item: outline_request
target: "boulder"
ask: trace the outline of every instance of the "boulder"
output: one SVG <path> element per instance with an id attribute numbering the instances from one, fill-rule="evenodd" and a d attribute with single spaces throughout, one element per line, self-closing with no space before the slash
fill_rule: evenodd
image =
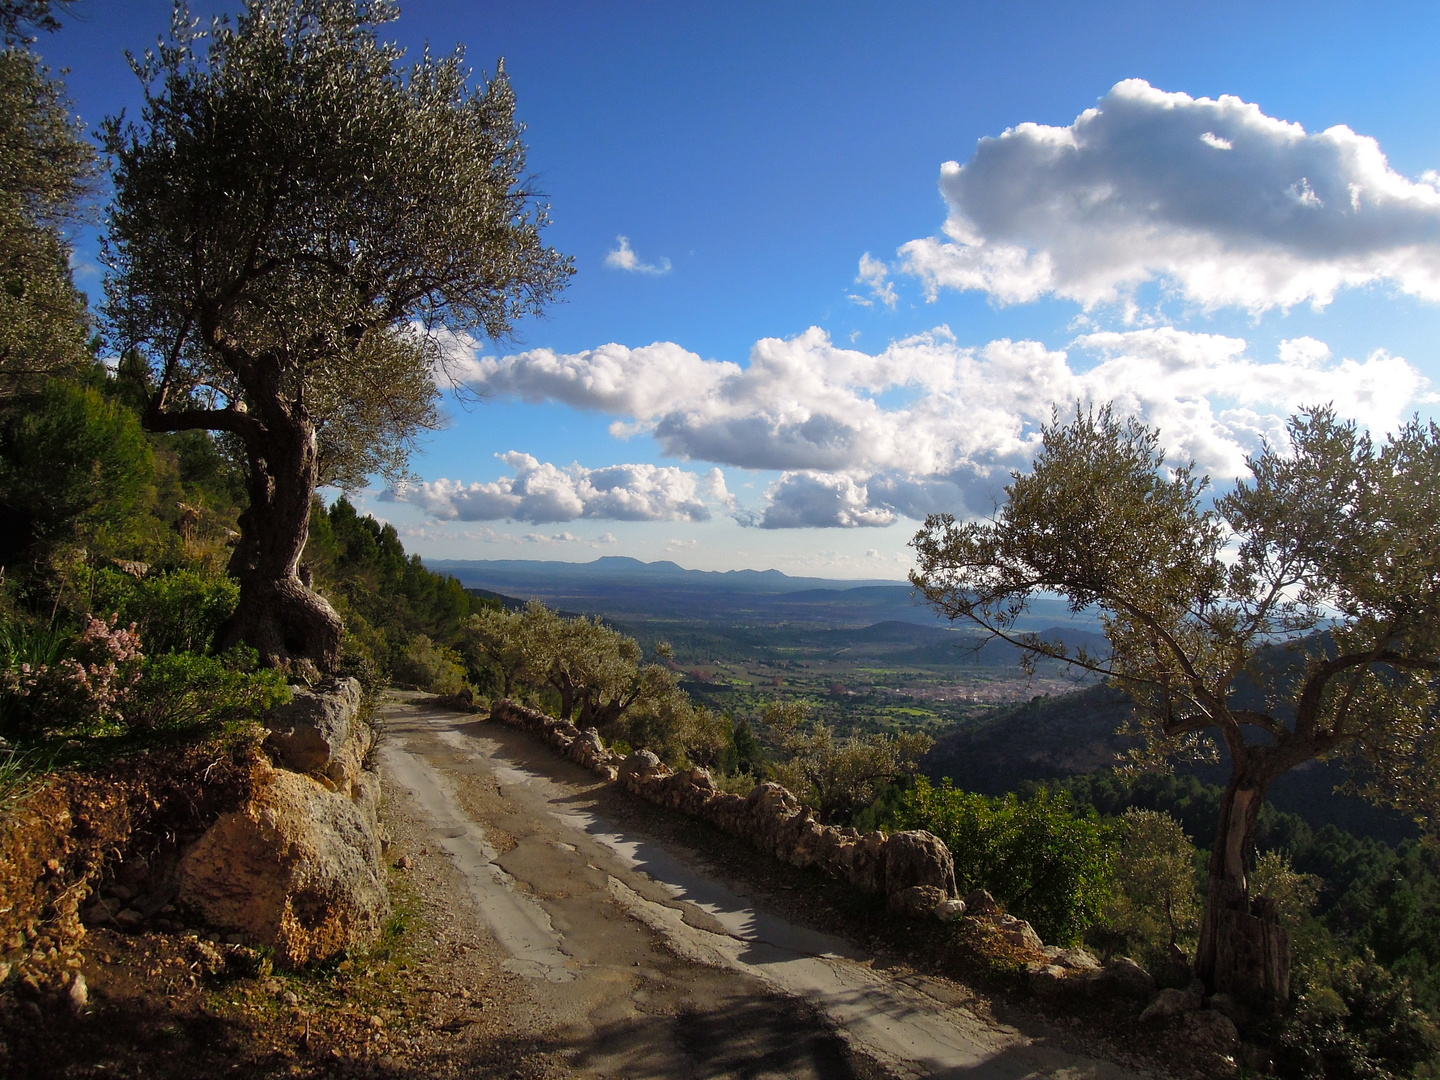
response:
<path id="1" fill-rule="evenodd" d="M 311 777 L 283 770 L 271 770 L 259 779 L 248 802 L 241 809 L 221 816 L 186 853 L 180 862 L 178 903 L 194 911 L 213 926 L 246 935 L 252 944 L 272 948 L 278 965 L 293 968 L 328 959 L 346 949 L 367 945 L 378 936 L 388 912 L 378 824 L 365 804 L 333 791 Z"/>
<path id="2" fill-rule="evenodd" d="M 1035 952 L 1043 952 L 1044 944 L 1032 926 L 1026 921 L 1008 914 L 999 914 L 987 917 L 994 932 L 1016 950 Z"/>
<path id="3" fill-rule="evenodd" d="M 1033 962 L 1027 965 L 1027 982 L 1032 994 L 1043 997 L 1055 997 L 1076 990 L 1083 981 L 1070 977 L 1071 973 L 1061 965 L 1050 963 Z"/>
<path id="4" fill-rule="evenodd" d="M 935 889 L 941 894 L 936 901 L 956 895 L 953 857 L 944 843 L 928 831 L 915 830 L 895 833 L 889 837 L 885 847 L 884 867 L 886 895 L 891 896 L 917 886 Z"/>
<path id="5" fill-rule="evenodd" d="M 264 721 L 269 730 L 264 745 L 277 764 L 293 771 L 324 776 L 339 788 L 345 788 L 360 771 L 369 746 L 368 734 L 360 732 L 356 720 L 363 696 L 362 688 L 357 680 L 347 677 L 314 689 L 292 687 L 292 702 L 274 707 Z"/>
<path id="6" fill-rule="evenodd" d="M 964 902 L 970 915 L 978 917 L 984 917 L 999 914 L 1001 910 L 998 903 L 988 891 L 979 887 L 964 897 Z"/>
<path id="7" fill-rule="evenodd" d="M 949 922 L 957 920 L 964 916 L 966 912 L 966 907 L 963 900 L 953 899 L 947 899 L 938 904 L 933 913 L 941 922 Z"/>
<path id="8" fill-rule="evenodd" d="M 866 893 L 883 893 L 887 840 L 883 833 L 877 830 L 861 836 L 854 844 L 848 846 L 845 852 L 847 858 L 845 879 Z"/>
<path id="9" fill-rule="evenodd" d="M 1240 1041 L 1238 1029 L 1232 1020 L 1218 1011 L 1206 1009 L 1186 1013 L 1180 1019 L 1179 1030 L 1182 1038 L 1197 1048 L 1227 1055 L 1233 1053 Z"/>
<path id="10" fill-rule="evenodd" d="M 1232 995 L 1224 993 L 1216 993 L 1206 1002 L 1209 1008 L 1227 1017 L 1238 1026 L 1246 1025 L 1254 1019 L 1252 1012 L 1240 1001 Z"/>
<path id="11" fill-rule="evenodd" d="M 1045 946 L 1043 951 L 1051 964 L 1057 965 L 1068 971 L 1081 972 L 1098 972 L 1102 970 L 1102 965 L 1096 957 L 1084 948 L 1064 948 L 1057 946 Z"/>
<path id="12" fill-rule="evenodd" d="M 928 918 L 932 916 L 939 905 L 947 899 L 945 893 L 937 887 L 925 885 L 914 885 L 902 890 L 887 893 L 887 910 L 893 914 L 914 918 Z"/>
<path id="13" fill-rule="evenodd" d="M 1091 985 L 1103 972 L 1102 964 L 1091 954 L 1082 948 L 1067 949 L 1055 946 L 1044 946 L 1043 951 L 1047 960 L 1033 962 L 1027 965 L 1028 984 L 1032 992 L 1039 996 L 1078 995 L 1091 993 Z"/>
<path id="14" fill-rule="evenodd" d="M 1116 957 L 1105 963 L 1100 972 L 1090 977 L 1088 985 L 1090 992 L 1096 996 L 1123 997 L 1147 1001 L 1155 992 L 1156 984 L 1154 979 L 1146 969 L 1129 957 Z"/>
<path id="15" fill-rule="evenodd" d="M 1199 995 L 1191 991 L 1174 988 L 1167 988 L 1160 991 L 1156 997 L 1142 1012 L 1139 1018 L 1141 1022 L 1168 1018 L 1184 1013 L 1198 1011 L 1202 1006 L 1202 1001 Z"/>
<path id="16" fill-rule="evenodd" d="M 646 787 L 654 781 L 663 779 L 669 775 L 669 770 L 654 753 L 647 750 L 640 750 L 632 753 L 622 761 L 619 770 L 619 780 L 628 789 L 637 794 L 644 794 Z"/>

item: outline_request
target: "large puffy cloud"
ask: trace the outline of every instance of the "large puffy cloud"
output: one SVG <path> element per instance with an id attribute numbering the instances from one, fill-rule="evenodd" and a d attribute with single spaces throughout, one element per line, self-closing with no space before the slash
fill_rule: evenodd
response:
<path id="1" fill-rule="evenodd" d="M 593 470 L 578 465 L 563 467 L 539 461 L 529 454 L 511 452 L 499 456 L 515 473 L 492 483 L 464 483 L 448 480 L 398 484 L 381 495 L 382 500 L 414 504 L 431 516 L 443 520 L 484 521 L 507 519 L 538 524 L 570 521 L 582 518 L 637 521 L 679 520 L 704 522 L 712 515 L 706 500 L 728 506 L 733 504 L 719 468 L 704 476 L 675 467 L 628 463 Z"/>
<path id="2" fill-rule="evenodd" d="M 467 384 L 481 392 L 514 396 L 531 402 L 556 401 L 575 407 L 648 420 L 668 412 L 695 396 L 714 394 L 722 383 L 741 375 L 741 367 L 732 363 L 708 361 L 668 341 L 632 349 L 615 343 L 573 354 L 559 354 L 549 349 L 537 349 L 501 358 L 464 356 L 464 342 L 455 342 L 456 362 Z"/>
<path id="3" fill-rule="evenodd" d="M 767 506 L 761 514 L 740 514 L 741 524 L 754 524 L 766 528 L 829 527 L 877 527 L 889 525 L 897 518 L 894 511 L 884 506 L 871 506 L 867 486 L 847 476 L 804 473 L 785 474 L 767 490 Z"/>
<path id="4" fill-rule="evenodd" d="M 1285 418 L 1304 405 L 1329 402 L 1373 431 L 1393 430 L 1421 400 L 1427 383 L 1407 361 L 1378 351 L 1364 360 L 1334 359 L 1325 344 L 1307 337 L 1284 342 L 1274 360 L 1255 359 L 1243 339 L 1163 328 L 1081 335 L 1064 351 L 1037 342 L 998 340 L 976 349 L 958 346 L 945 328 L 897 342 L 877 355 L 837 346 L 818 328 L 789 339 L 764 339 L 753 347 L 748 366 L 704 359 L 669 342 L 632 350 L 618 344 L 567 356 L 543 350 L 475 362 L 477 390 L 559 402 L 616 416 L 614 431 L 651 433 L 666 452 L 677 457 L 780 473 L 760 511 L 736 512 L 743 522 L 771 527 L 880 525 L 941 510 L 983 515 L 1000 501 L 1010 471 L 1027 463 L 1053 407 L 1109 401 L 1159 427 L 1173 458 L 1193 459 L 1216 478 L 1237 476 L 1263 440 L 1282 440 Z M 522 491 L 507 485 L 472 485 L 473 500 L 497 516 L 529 492 L 578 508 L 568 478 L 553 495 L 528 473 Z M 703 495 L 710 505 L 734 503 L 721 482 Z"/>
<path id="5" fill-rule="evenodd" d="M 1227 95 L 1215 100 L 1159 91 L 1140 79 L 1121 82 L 1068 128 L 1025 123 L 980 142 L 969 162 L 944 164 L 940 183 L 950 211 L 943 236 L 916 240 L 900 248 L 901 268 L 920 277 L 931 294 L 943 288 L 982 290 L 1003 303 L 1025 302 L 1050 294 L 1092 305 L 1126 300 L 1139 284 L 1159 278 L 1191 301 L 1209 307 L 1234 305 L 1257 312 L 1307 301 L 1322 307 L 1343 287 L 1386 281 L 1415 296 L 1440 301 L 1440 196 L 1432 174 L 1414 182 L 1391 169 L 1377 142 L 1340 125 L 1312 135 L 1299 125 L 1266 116 L 1258 106 Z"/>

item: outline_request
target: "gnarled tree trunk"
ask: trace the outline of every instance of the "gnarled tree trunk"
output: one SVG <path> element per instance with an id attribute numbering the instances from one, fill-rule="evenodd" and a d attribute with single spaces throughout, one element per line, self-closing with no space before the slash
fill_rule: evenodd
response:
<path id="1" fill-rule="evenodd" d="M 257 649 L 266 665 L 285 668 L 306 659 L 327 675 L 338 670 L 343 623 L 333 607 L 300 578 L 300 559 L 307 540 L 311 501 L 318 482 L 318 444 L 313 423 L 303 416 L 297 418 L 278 409 L 266 419 L 264 434 L 249 447 L 249 506 L 239 517 L 241 537 L 229 563 L 229 572 L 241 585 L 237 611 L 220 631 L 221 648 L 242 642 Z"/>
<path id="2" fill-rule="evenodd" d="M 1196 957 L 1196 974 L 1212 993 L 1227 993 L 1262 1008 L 1283 1004 L 1289 997 L 1290 942 L 1273 904 L 1262 898 L 1251 899 L 1247 871 L 1253 863 L 1255 835 L 1259 812 L 1273 777 L 1261 750 L 1236 760 L 1222 803 L 1220 821 L 1210 860 L 1207 898 Z"/>

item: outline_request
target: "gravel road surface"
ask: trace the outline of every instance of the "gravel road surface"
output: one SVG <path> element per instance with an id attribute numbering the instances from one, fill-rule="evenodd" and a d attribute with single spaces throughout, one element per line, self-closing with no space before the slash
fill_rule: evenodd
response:
<path id="1" fill-rule="evenodd" d="M 417 696 L 396 694 L 383 705 L 380 759 L 393 814 L 415 844 L 417 837 L 447 858 L 451 872 L 426 876 L 426 885 L 457 923 L 473 930 L 501 969 L 508 1020 L 545 1047 L 556 1075 L 639 1078 L 656 1077 L 962 1077 L 981 1080 L 1051 1077 L 1131 1080 L 1136 1072 L 1061 1049 L 1046 1029 L 1019 1030 L 966 1007 L 952 984 L 894 978 L 848 942 L 768 912 L 739 886 L 695 866 L 690 854 L 616 821 L 613 800 L 625 797 L 520 733 L 461 714 L 430 708 Z"/>

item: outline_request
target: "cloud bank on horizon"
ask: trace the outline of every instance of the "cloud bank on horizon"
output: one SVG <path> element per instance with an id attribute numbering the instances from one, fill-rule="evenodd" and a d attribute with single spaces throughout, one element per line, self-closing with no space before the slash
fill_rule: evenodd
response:
<path id="1" fill-rule="evenodd" d="M 705 520 L 714 506 L 746 523 L 768 528 L 881 526 L 941 510 L 989 512 L 1013 469 L 1029 460 L 1053 408 L 1108 401 L 1160 428 L 1174 456 L 1192 458 L 1215 477 L 1234 477 L 1264 440 L 1284 440 L 1284 419 L 1303 405 L 1328 401 L 1372 430 L 1390 430 L 1402 423 L 1428 383 L 1406 360 L 1379 351 L 1363 360 L 1334 359 L 1326 345 L 1310 337 L 1285 341 L 1274 360 L 1255 360 L 1242 339 L 1165 327 L 1081 334 L 1067 350 L 1051 350 L 1038 342 L 1001 339 L 979 348 L 961 347 L 944 328 L 896 342 L 878 355 L 838 346 L 818 327 L 789 339 L 764 339 L 754 346 L 747 366 L 707 359 L 668 341 L 633 349 L 616 343 L 570 355 L 542 348 L 502 357 L 467 358 L 465 382 L 485 395 L 559 404 L 616 417 L 610 432 L 620 438 L 649 433 L 668 456 L 750 470 L 779 471 L 758 511 L 737 506 L 718 467 L 705 476 L 674 467 L 626 465 L 606 469 L 560 468 L 516 452 L 501 456 L 517 473 L 492 484 L 461 485 L 447 480 L 402 487 L 387 497 L 412 503 L 441 518 L 546 522 L 598 516 L 626 520 Z M 1082 368 L 1071 354 L 1093 361 Z"/>
<path id="2" fill-rule="evenodd" d="M 387 493 L 440 519 L 559 522 L 583 519 L 703 521 L 720 512 L 762 529 L 882 527 L 938 511 L 985 515 L 1000 501 L 1011 471 L 1028 463 L 1053 409 L 1108 402 L 1160 429 L 1173 458 L 1190 460 L 1222 482 L 1243 473 L 1246 454 L 1285 438 L 1285 419 L 1303 406 L 1328 403 L 1374 432 L 1394 430 L 1423 402 L 1436 401 L 1424 376 L 1406 360 L 1379 350 L 1362 359 L 1335 358 L 1326 344 L 1308 336 L 1282 342 L 1273 358 L 1256 357 L 1242 338 L 1136 323 L 1135 291 L 1148 282 L 1200 309 L 1235 308 L 1258 316 L 1306 302 L 1321 309 L 1343 288 L 1382 284 L 1428 301 L 1440 300 L 1440 176 L 1407 179 L 1392 170 L 1376 142 L 1340 125 L 1314 135 L 1236 98 L 1191 98 L 1128 79 L 1065 128 L 1026 123 L 981 141 L 969 162 L 943 166 L 941 186 L 949 209 L 942 236 L 908 241 L 892 267 L 866 252 L 854 283 L 869 291 L 851 301 L 894 309 L 899 298 L 891 271 L 914 276 L 930 299 L 945 289 L 980 290 L 1002 306 L 1058 296 L 1091 311 L 1114 306 L 1124 328 L 1079 334 L 1063 348 L 1009 338 L 963 347 L 946 326 L 896 341 L 877 354 L 837 346 L 822 328 L 756 342 L 745 365 L 702 357 L 674 341 L 634 347 L 614 343 L 567 354 L 542 347 L 504 356 L 482 356 L 472 342 L 456 340 L 450 350 L 452 375 L 484 395 L 553 403 L 613 417 L 612 437 L 648 435 L 665 455 L 688 462 L 776 473 L 757 508 L 739 505 L 718 466 L 705 474 L 671 466 L 559 467 L 515 451 L 501 456 L 515 475 L 487 484 L 443 480 L 402 486 Z M 606 261 L 617 268 L 653 274 L 622 238 Z"/>
<path id="3" fill-rule="evenodd" d="M 980 142 L 970 162 L 945 162 L 940 185 L 949 209 L 943 236 L 912 240 L 900 247 L 898 270 L 918 277 L 931 297 L 946 288 L 983 291 L 1002 304 L 1023 303 L 1052 295 L 1092 307 L 1130 300 L 1137 286 L 1156 280 L 1203 308 L 1236 307 L 1257 313 L 1307 302 L 1323 308 L 1340 289 L 1383 282 L 1425 300 L 1440 301 L 1440 178 L 1433 171 L 1414 181 L 1393 171 L 1376 141 L 1340 125 L 1309 135 L 1301 125 L 1266 116 L 1258 106 L 1226 94 L 1217 100 L 1164 92 L 1134 78 L 1120 83 L 1068 128 L 1025 123 Z"/>

